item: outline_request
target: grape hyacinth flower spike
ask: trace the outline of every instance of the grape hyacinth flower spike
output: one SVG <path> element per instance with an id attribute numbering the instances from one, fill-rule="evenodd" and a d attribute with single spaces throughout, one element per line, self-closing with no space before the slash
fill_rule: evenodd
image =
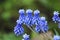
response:
<path id="1" fill-rule="evenodd" d="M 29 9 L 26 10 L 26 15 L 24 23 L 25 23 L 30 30 L 34 32 L 35 31 L 31 28 L 32 24 L 32 20 L 33 16 L 32 14 L 33 10 Z"/>
<path id="2" fill-rule="evenodd" d="M 48 27 L 47 21 L 46 21 L 45 17 L 41 17 L 40 20 L 39 24 L 42 32 L 44 32 L 44 33 L 48 31 L 49 28 Z"/>
<path id="3" fill-rule="evenodd" d="M 32 22 L 32 16 L 33 18 L 32 13 L 33 11 L 31 9 L 27 9 L 26 12 L 25 24 L 28 26 L 32 26 L 31 20 Z"/>
<path id="4" fill-rule="evenodd" d="M 35 30 L 38 34 L 40 32 L 40 28 L 38 24 L 38 22 L 40 19 L 39 15 L 40 11 L 39 10 L 35 10 L 34 12 L 34 16 L 32 20 L 32 24 L 36 26 L 35 29 Z"/>
<path id="5" fill-rule="evenodd" d="M 19 21 L 20 23 L 24 23 L 25 17 L 25 10 L 24 9 L 20 9 L 19 12 Z"/>
<path id="6" fill-rule="evenodd" d="M 49 28 L 48 29 L 48 24 L 45 17 L 41 16 L 43 17 L 40 17 L 40 20 L 38 24 L 39 24 L 41 32 L 45 33 L 48 32 Z M 52 40 L 52 37 L 48 34 L 45 35 L 47 36 Z"/>
<path id="7" fill-rule="evenodd" d="M 29 35 L 25 34 L 24 33 L 23 38 L 22 40 L 30 40 L 30 39 Z"/>
<path id="8" fill-rule="evenodd" d="M 35 31 L 38 33 L 42 32 L 45 33 L 47 32 L 49 28 L 48 27 L 47 21 L 46 21 L 45 17 L 41 16 L 43 17 L 40 17 L 40 21 L 39 21 L 37 26 L 36 24 Z M 53 38 L 48 34 L 45 35 L 47 36 L 51 39 Z"/>
<path id="9" fill-rule="evenodd" d="M 16 20 L 17 24 L 14 28 L 14 31 L 15 35 L 19 36 L 20 35 L 24 33 L 24 28 L 22 27 L 24 20 L 24 9 L 20 9 L 19 12 L 20 15 L 18 20 L 17 21 Z"/>
<path id="10" fill-rule="evenodd" d="M 34 12 L 34 16 L 32 20 L 32 24 L 34 25 L 38 25 L 38 22 L 40 19 L 39 15 L 40 11 L 39 10 L 35 10 Z"/>
<path id="11" fill-rule="evenodd" d="M 45 17 L 41 17 L 39 23 L 38 21 L 38 25 L 36 25 L 35 30 L 37 32 L 41 32 L 42 30 L 43 33 L 47 32 L 49 28 L 48 27 L 47 21 L 46 21 Z"/>
<path id="12" fill-rule="evenodd" d="M 60 28 L 60 19 L 58 11 L 54 11 L 54 15 L 53 18 L 52 18 L 55 23 L 58 23 L 58 28 Z"/>

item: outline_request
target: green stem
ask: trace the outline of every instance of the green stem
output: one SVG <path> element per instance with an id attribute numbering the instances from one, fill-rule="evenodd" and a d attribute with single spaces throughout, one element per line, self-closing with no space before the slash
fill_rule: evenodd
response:
<path id="1" fill-rule="evenodd" d="M 54 30 L 56 35 L 60 35 L 59 34 L 56 30 L 55 28 Z"/>

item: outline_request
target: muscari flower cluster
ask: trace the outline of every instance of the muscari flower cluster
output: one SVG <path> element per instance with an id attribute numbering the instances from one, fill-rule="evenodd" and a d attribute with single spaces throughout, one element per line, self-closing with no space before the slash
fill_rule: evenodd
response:
<path id="1" fill-rule="evenodd" d="M 58 28 L 60 28 L 60 21 L 59 12 L 58 11 L 54 11 L 54 13 L 52 14 L 54 14 L 53 18 L 52 18 L 55 23 L 58 23 Z M 60 36 L 58 35 L 54 35 L 53 40 L 60 40 Z"/>
<path id="2" fill-rule="evenodd" d="M 29 34 L 28 36 L 26 33 L 23 35 L 23 39 L 21 40 L 30 40 Z"/>
<path id="3" fill-rule="evenodd" d="M 19 12 L 19 17 L 17 21 L 16 20 L 17 23 L 15 27 L 14 26 L 14 31 L 15 35 L 17 35 L 18 36 L 23 34 L 25 35 L 23 35 L 23 39 L 21 40 L 30 40 L 29 35 L 25 34 L 24 33 L 24 30 L 23 25 L 25 25 L 30 29 L 33 31 L 38 33 L 43 32 L 43 33 L 47 32 L 49 28 L 48 29 L 48 25 L 45 17 L 42 16 L 41 18 L 39 14 L 40 14 L 40 11 L 39 10 L 35 10 L 33 13 L 33 10 L 29 9 L 26 10 L 26 13 L 24 9 L 20 9 Z M 36 27 L 33 26 L 34 24 L 35 26 Z M 34 15 L 33 16 L 33 14 L 34 14 Z"/>
<path id="4" fill-rule="evenodd" d="M 58 27 L 60 28 L 60 21 L 59 12 L 58 11 L 54 11 L 54 13 L 52 14 L 54 14 L 53 18 L 52 18 L 55 23 L 58 23 Z"/>

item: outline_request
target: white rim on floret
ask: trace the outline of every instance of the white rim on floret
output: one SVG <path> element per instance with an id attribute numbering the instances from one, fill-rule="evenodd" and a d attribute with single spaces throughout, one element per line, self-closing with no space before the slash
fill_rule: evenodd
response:
<path id="1" fill-rule="evenodd" d="M 39 10 L 35 10 L 34 13 L 35 14 L 41 13 L 40 12 Z"/>
<path id="2" fill-rule="evenodd" d="M 21 13 L 25 13 L 25 10 L 24 9 L 20 9 L 19 11 L 20 15 Z"/>
<path id="3" fill-rule="evenodd" d="M 32 13 L 33 11 L 34 10 L 28 9 L 27 8 L 26 13 Z"/>
<path id="4" fill-rule="evenodd" d="M 59 14 L 58 11 L 54 11 L 54 15 L 58 15 Z"/>

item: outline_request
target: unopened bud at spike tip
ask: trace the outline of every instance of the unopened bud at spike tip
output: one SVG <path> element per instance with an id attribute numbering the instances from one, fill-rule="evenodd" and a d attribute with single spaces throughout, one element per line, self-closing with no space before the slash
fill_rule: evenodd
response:
<path id="1" fill-rule="evenodd" d="M 20 9 L 19 12 L 19 14 L 25 13 L 25 10 L 24 9 Z"/>
<path id="2" fill-rule="evenodd" d="M 26 11 L 27 15 L 28 13 L 32 13 L 33 11 L 31 9 L 27 9 Z"/>
<path id="3" fill-rule="evenodd" d="M 35 14 L 39 14 L 41 12 L 39 10 L 35 10 L 34 13 Z"/>

